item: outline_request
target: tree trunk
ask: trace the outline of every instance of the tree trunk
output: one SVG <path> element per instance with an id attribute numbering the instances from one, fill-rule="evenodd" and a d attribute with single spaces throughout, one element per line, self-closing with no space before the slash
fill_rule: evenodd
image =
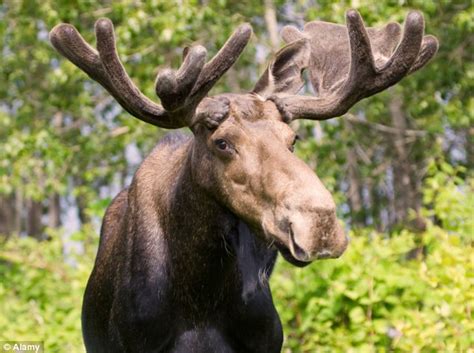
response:
<path id="1" fill-rule="evenodd" d="M 394 94 L 389 104 L 389 109 L 393 126 L 398 130 L 394 135 L 394 147 L 395 156 L 393 166 L 393 178 L 395 197 L 395 219 L 396 223 L 402 224 L 406 223 L 410 208 L 418 212 L 418 207 L 416 185 L 412 178 L 411 161 L 410 162 L 407 146 L 405 142 L 405 135 L 407 128 L 407 119 L 402 107 L 403 102 L 400 96 Z"/>
<path id="2" fill-rule="evenodd" d="M 24 209 L 24 204 L 22 195 L 20 191 L 16 190 L 14 194 L 9 196 L 4 196 L 0 197 L 0 234 L 6 236 L 7 238 L 13 235 L 18 235 L 25 228 L 21 226 L 25 215 L 23 211 Z"/>
<path id="3" fill-rule="evenodd" d="M 362 186 L 359 175 L 358 170 L 357 155 L 352 147 L 348 147 L 347 154 L 347 170 L 348 172 L 347 177 L 349 186 L 348 195 L 351 216 L 352 224 L 359 226 L 365 226 L 365 221 L 362 197 Z"/>
<path id="4" fill-rule="evenodd" d="M 89 223 L 90 223 L 91 220 L 89 216 L 86 211 L 87 206 L 87 202 L 85 196 L 81 195 L 78 195 L 76 199 L 77 200 L 78 214 L 79 219 L 82 225 Z"/>
<path id="5" fill-rule="evenodd" d="M 15 215 L 16 211 L 15 206 L 15 201 L 14 197 L 10 196 L 2 196 L 0 199 L 0 235 L 8 238 L 13 232 L 15 227 Z"/>
<path id="6" fill-rule="evenodd" d="M 26 230 L 28 235 L 37 239 L 42 240 L 42 224 L 41 220 L 42 212 L 42 206 L 40 202 L 32 200 L 28 200 L 27 205 L 27 221 L 26 226 L 27 226 Z"/>
<path id="7" fill-rule="evenodd" d="M 61 225 L 60 214 L 60 198 L 59 194 L 54 194 L 49 198 L 48 213 L 48 227 L 53 228 L 57 228 Z"/>
<path id="8" fill-rule="evenodd" d="M 269 35 L 271 47 L 273 52 L 278 51 L 279 47 L 279 39 L 277 19 L 276 15 L 276 11 L 272 0 L 265 0 L 265 11 L 264 15 L 267 31 Z"/>
<path id="9" fill-rule="evenodd" d="M 23 195 L 19 189 L 17 189 L 15 193 L 15 213 L 14 224 L 13 233 L 19 234 L 22 230 L 22 220 L 24 216 L 23 216 L 22 212 L 24 208 L 24 200 Z"/>

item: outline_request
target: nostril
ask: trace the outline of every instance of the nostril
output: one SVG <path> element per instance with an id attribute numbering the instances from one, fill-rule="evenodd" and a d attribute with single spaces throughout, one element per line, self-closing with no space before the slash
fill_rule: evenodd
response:
<path id="1" fill-rule="evenodd" d="M 295 258 L 301 261 L 307 261 L 309 258 L 308 254 L 296 243 L 292 226 L 292 224 L 290 221 L 289 226 L 289 245 L 291 253 L 293 254 Z"/>

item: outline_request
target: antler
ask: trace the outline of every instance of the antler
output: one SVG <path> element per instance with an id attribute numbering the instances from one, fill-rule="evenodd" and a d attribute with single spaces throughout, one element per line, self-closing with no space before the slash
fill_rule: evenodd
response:
<path id="1" fill-rule="evenodd" d="M 275 102 L 287 120 L 304 119 L 323 120 L 342 115 L 358 101 L 381 91 L 393 85 L 409 74 L 421 68 L 433 57 L 438 48 L 438 40 L 432 36 L 424 36 L 424 21 L 421 13 L 414 11 L 407 15 L 401 40 L 401 26 L 397 23 L 390 23 L 380 28 L 365 28 L 363 21 L 358 12 L 350 9 L 346 15 L 347 26 L 318 21 L 306 23 L 303 33 L 291 26 L 285 27 L 282 32 L 283 39 L 288 43 L 296 41 L 309 41 L 311 53 L 309 62 L 310 80 L 316 92 L 316 97 L 276 95 L 270 98 Z"/>
<path id="2" fill-rule="evenodd" d="M 205 48 L 200 45 L 185 49 L 183 62 L 178 71 L 166 69 L 157 76 L 155 91 L 161 100 L 162 106 L 152 101 L 140 92 L 127 74 L 117 54 L 113 25 L 109 19 L 104 18 L 97 21 L 95 27 L 97 42 L 97 51 L 92 48 L 72 25 L 66 24 L 60 24 L 53 28 L 50 34 L 50 39 L 54 47 L 63 55 L 109 91 L 125 110 L 134 116 L 144 121 L 160 127 L 169 128 L 178 128 L 189 125 L 198 105 L 216 82 L 234 63 L 249 41 L 252 31 L 250 25 L 246 24 L 241 25 L 232 35 L 217 54 L 209 62 L 205 63 L 207 52 Z"/>

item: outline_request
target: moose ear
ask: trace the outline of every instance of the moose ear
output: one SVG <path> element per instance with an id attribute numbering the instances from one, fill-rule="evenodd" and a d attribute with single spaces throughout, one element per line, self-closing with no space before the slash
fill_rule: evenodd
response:
<path id="1" fill-rule="evenodd" d="M 255 86 L 252 92 L 266 98 L 278 93 L 295 94 L 303 87 L 304 83 L 302 75 L 304 69 L 308 67 L 310 58 L 310 49 L 309 42 L 306 38 L 302 38 L 287 45 L 277 52 L 274 59 L 268 67 Z"/>

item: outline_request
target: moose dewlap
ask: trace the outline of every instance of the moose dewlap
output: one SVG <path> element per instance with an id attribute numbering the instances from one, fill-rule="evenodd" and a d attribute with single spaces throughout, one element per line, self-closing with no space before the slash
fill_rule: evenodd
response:
<path id="1" fill-rule="evenodd" d="M 340 257 L 348 244 L 336 215 L 336 207 L 332 197 L 312 170 L 292 153 L 296 136 L 288 124 L 294 119 L 324 120 L 342 115 L 358 101 L 383 90 L 425 65 L 437 51 L 437 39 L 424 35 L 423 16 L 417 12 L 409 12 L 403 28 L 395 22 L 379 28 L 366 28 L 359 14 L 353 9 L 347 13 L 346 26 L 318 21 L 307 23 L 302 31 L 292 27 L 284 27 L 282 36 L 287 45 L 280 50 L 250 93 L 206 96 L 214 84 L 235 62 L 251 37 L 252 30 L 248 23 L 240 26 L 211 60 L 206 61 L 207 51 L 201 46 L 185 48 L 182 66 L 177 70 L 164 70 L 157 77 L 155 90 L 162 104 L 155 103 L 141 93 L 128 76 L 117 54 L 112 22 L 101 18 L 96 24 L 97 50 L 93 49 L 70 24 L 60 24 L 51 31 L 50 39 L 56 49 L 110 92 L 124 109 L 137 118 L 157 126 L 172 129 L 188 126 L 194 135 L 170 134 L 163 138 L 140 166 L 129 188 L 124 190 L 113 200 L 104 217 L 98 254 L 84 297 L 82 322 L 85 344 L 88 352 L 280 352 L 282 344 L 282 327 L 273 303 L 268 281 L 278 252 L 293 265 L 304 266 L 317 259 Z M 296 95 L 304 83 L 301 75 L 306 69 L 316 93 L 314 97 Z"/>

